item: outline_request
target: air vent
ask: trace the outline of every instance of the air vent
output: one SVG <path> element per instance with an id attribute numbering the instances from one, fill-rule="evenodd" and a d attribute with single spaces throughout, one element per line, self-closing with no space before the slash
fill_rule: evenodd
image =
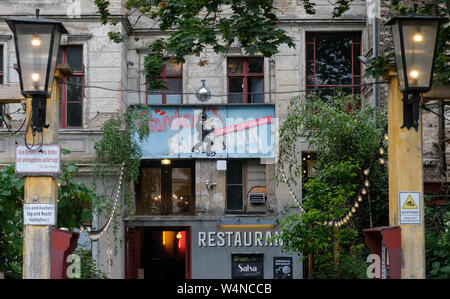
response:
<path id="1" fill-rule="evenodd" d="M 265 193 L 248 193 L 248 200 L 250 204 L 264 204 L 265 202 Z"/>

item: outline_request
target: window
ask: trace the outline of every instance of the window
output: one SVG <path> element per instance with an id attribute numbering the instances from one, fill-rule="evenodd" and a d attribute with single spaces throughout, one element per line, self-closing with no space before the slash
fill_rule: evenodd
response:
<path id="1" fill-rule="evenodd" d="M 147 104 L 182 104 L 182 65 L 176 63 L 172 60 L 168 60 L 164 67 L 159 79 L 165 82 L 168 89 L 157 91 L 152 91 L 147 89 Z"/>
<path id="2" fill-rule="evenodd" d="M 83 46 L 65 46 L 60 49 L 58 57 L 58 63 L 67 63 L 71 68 L 74 73 L 70 76 L 64 78 L 64 84 L 61 84 L 60 91 L 60 114 L 61 128 L 81 128 L 83 116 L 82 110 L 83 104 L 83 92 L 84 78 L 83 55 L 82 56 Z"/>
<path id="3" fill-rule="evenodd" d="M 0 45 L 0 84 L 3 84 L 4 71 L 3 70 L 3 45 Z"/>
<path id="4" fill-rule="evenodd" d="M 227 58 L 228 90 L 229 95 L 228 100 L 229 103 L 263 103 L 263 87 L 264 75 L 263 64 L 264 60 L 260 57 L 253 57 L 249 58 Z"/>
<path id="5" fill-rule="evenodd" d="M 266 170 L 265 165 L 260 163 L 259 159 L 246 159 L 242 160 L 238 159 L 227 159 L 226 184 L 226 212 L 233 213 L 261 213 L 266 212 L 266 205 L 254 205 L 247 201 L 247 197 L 249 193 L 264 193 L 267 197 L 266 180 Z"/>
<path id="6" fill-rule="evenodd" d="M 306 86 L 307 90 L 315 91 L 319 97 L 330 100 L 337 90 L 340 89 L 346 94 L 359 94 L 361 90 L 361 63 L 358 58 L 361 54 L 361 33 L 316 33 L 306 35 Z"/>
<path id="7" fill-rule="evenodd" d="M 308 181 L 311 176 L 313 176 L 316 170 L 317 164 L 317 153 L 309 152 L 302 152 L 302 183 L 304 184 Z"/>
<path id="8" fill-rule="evenodd" d="M 227 160 L 226 195 L 227 195 L 226 210 L 229 212 L 243 212 L 244 208 L 244 203 L 243 199 L 244 195 L 244 189 L 243 160 Z"/>
<path id="9" fill-rule="evenodd" d="M 194 161 L 172 161 L 170 165 L 162 165 L 160 161 L 144 161 L 140 173 L 140 182 L 136 189 L 138 194 L 137 201 L 137 215 L 143 215 L 176 214 L 189 214 L 193 213 L 194 205 L 194 177 L 195 173 L 194 168 Z"/>

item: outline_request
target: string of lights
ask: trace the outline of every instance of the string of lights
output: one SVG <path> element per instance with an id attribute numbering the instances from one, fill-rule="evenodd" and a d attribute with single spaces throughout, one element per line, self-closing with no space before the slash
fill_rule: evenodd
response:
<path id="1" fill-rule="evenodd" d="M 19 133 L 22 129 L 27 120 L 26 116 L 18 129 L 14 131 L 11 130 L 12 126 L 7 122 L 7 118 L 5 117 L 0 116 L 1 117 L 2 117 L 4 123 L 6 128 L 10 134 L 11 135 L 15 135 Z M 15 113 L 19 113 L 20 109 L 15 112 Z M 2 114 L 5 115 L 5 113 Z"/>
<path id="2" fill-rule="evenodd" d="M 334 227 L 338 228 L 348 223 L 352 216 L 356 213 L 358 208 L 360 207 L 360 203 L 364 200 L 364 196 L 368 196 L 368 188 L 370 184 L 369 180 L 370 168 L 363 170 L 363 174 L 365 178 L 363 185 L 356 199 L 351 207 L 343 218 L 339 219 L 332 220 L 326 221 L 322 223 L 317 223 L 327 226 Z M 306 212 L 302 204 L 293 191 L 283 171 L 281 171 L 282 178 L 289 190 L 291 195 L 299 208 L 301 213 Z M 386 162 L 384 158 L 385 150 L 383 146 L 383 141 L 382 141 L 378 152 L 380 156 L 379 161 L 380 165 L 385 165 Z M 387 142 L 388 141 L 388 137 L 387 133 L 383 136 L 383 140 Z"/>
<path id="3" fill-rule="evenodd" d="M 116 193 L 112 211 L 111 212 L 107 222 L 106 223 L 101 229 L 96 231 L 92 231 L 90 227 L 87 227 L 88 237 L 92 240 L 98 240 L 109 228 L 115 215 L 118 204 L 118 201 L 121 189 L 122 182 L 123 176 L 124 164 L 123 162 L 121 168 L 120 172 L 118 185 Z M 86 229 L 82 227 L 80 229 L 80 233 Z"/>

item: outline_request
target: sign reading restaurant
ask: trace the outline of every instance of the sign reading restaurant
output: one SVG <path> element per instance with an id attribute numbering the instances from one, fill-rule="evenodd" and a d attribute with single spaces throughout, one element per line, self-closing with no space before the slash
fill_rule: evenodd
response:
<path id="1" fill-rule="evenodd" d="M 217 232 L 211 231 L 213 232 L 198 232 L 198 246 L 201 247 L 278 247 L 283 245 L 282 240 L 277 238 L 272 238 L 279 236 L 279 232 L 265 231 L 221 231 Z"/>

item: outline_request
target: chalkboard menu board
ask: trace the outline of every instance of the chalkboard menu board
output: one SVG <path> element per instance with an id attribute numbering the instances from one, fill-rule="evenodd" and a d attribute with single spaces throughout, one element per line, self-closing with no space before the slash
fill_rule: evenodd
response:
<path id="1" fill-rule="evenodd" d="M 274 274 L 274 279 L 292 279 L 292 257 L 274 257 L 274 263 L 273 267 L 274 271 L 273 276 Z"/>
<path id="2" fill-rule="evenodd" d="M 232 279 L 263 279 L 263 268 L 264 254 L 232 254 Z"/>

